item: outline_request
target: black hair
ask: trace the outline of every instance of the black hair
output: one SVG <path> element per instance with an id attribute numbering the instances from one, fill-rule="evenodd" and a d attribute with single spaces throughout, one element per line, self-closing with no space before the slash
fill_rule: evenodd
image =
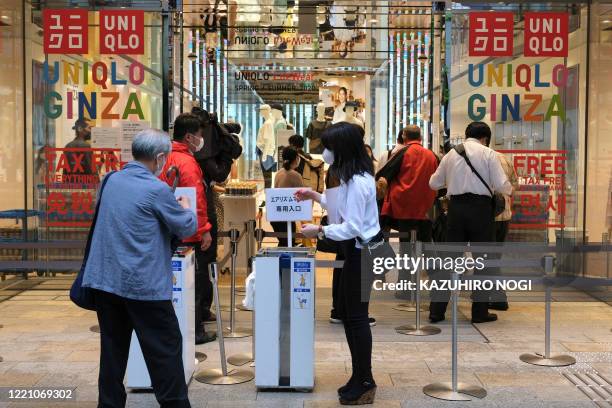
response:
<path id="1" fill-rule="evenodd" d="M 397 136 L 397 143 L 399 144 L 403 144 L 404 142 L 403 136 L 404 132 L 404 128 L 402 127 L 399 132 Z"/>
<path id="2" fill-rule="evenodd" d="M 346 87 L 342 87 L 339 89 L 339 93 L 340 91 L 344 91 L 346 97 L 348 98 L 348 89 Z"/>
<path id="3" fill-rule="evenodd" d="M 292 135 L 289 139 L 289 145 L 298 149 L 302 149 L 303 148 L 305 143 L 304 138 L 300 135 L 295 134 L 297 135 Z"/>
<path id="4" fill-rule="evenodd" d="M 202 121 L 200 117 L 194 114 L 190 113 L 183 113 L 176 118 L 174 123 L 173 132 L 173 136 L 174 140 L 181 141 L 185 138 L 186 134 L 190 133 L 194 134 L 197 133 L 202 126 Z"/>
<path id="5" fill-rule="evenodd" d="M 404 128 L 404 137 L 405 141 L 411 141 L 420 140 L 422 136 L 421 131 L 421 130 L 418 126 L 414 125 L 410 125 Z"/>
<path id="6" fill-rule="evenodd" d="M 377 160 L 374 155 L 373 149 L 372 148 L 369 144 L 365 144 L 366 151 L 373 154 L 372 155 L 371 158 L 373 162 L 377 162 Z"/>
<path id="7" fill-rule="evenodd" d="M 295 148 L 291 147 L 285 147 L 282 151 L 283 168 L 287 171 L 291 170 L 291 164 L 295 161 L 298 156 L 298 152 Z"/>
<path id="8" fill-rule="evenodd" d="M 466 138 L 474 138 L 479 140 L 482 139 L 487 139 L 487 145 L 490 140 L 492 135 L 490 127 L 486 123 L 482 122 L 471 122 L 467 127 L 465 133 Z"/>
<path id="9" fill-rule="evenodd" d="M 234 123 L 224 123 L 223 125 L 229 133 L 235 134 L 237 135 L 241 133 L 242 127 L 239 123 Z"/>
<path id="10" fill-rule="evenodd" d="M 356 175 L 362 175 L 366 173 L 374 176 L 374 168 L 372 159 L 369 157 L 363 140 L 365 133 L 364 129 L 359 126 L 345 122 L 340 122 L 333 125 L 324 131 L 321 136 L 322 145 L 334 153 L 334 162 L 330 167 L 330 172 L 335 176 L 346 183 Z"/>

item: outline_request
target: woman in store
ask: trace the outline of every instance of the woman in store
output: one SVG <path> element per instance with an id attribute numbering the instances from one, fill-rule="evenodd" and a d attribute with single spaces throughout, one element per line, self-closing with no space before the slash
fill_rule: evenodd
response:
<path id="1" fill-rule="evenodd" d="M 275 176 L 274 183 L 274 188 L 297 188 L 304 187 L 303 178 L 296 170 L 300 164 L 300 158 L 296 149 L 292 147 L 285 147 L 282 152 L 282 167 Z M 287 232 L 287 222 L 271 222 L 272 227 L 275 232 Z M 284 247 L 288 247 L 288 238 L 279 238 L 279 246 Z M 292 231 L 292 237 L 295 237 L 296 229 L 296 225 L 293 221 L 291 225 Z M 292 246 L 295 246 L 295 238 L 292 238 Z"/>
<path id="2" fill-rule="evenodd" d="M 382 235 L 379 227 L 373 164 L 368 154 L 363 141 L 363 130 L 355 125 L 343 122 L 332 126 L 322 134 L 323 156 L 327 162 L 331 163 L 329 171 L 340 180 L 341 193 L 337 195 L 339 201 L 335 203 L 341 223 L 324 226 L 307 225 L 302 228 L 302 233 L 307 237 L 329 238 L 340 242 L 345 261 L 340 280 L 340 301 L 344 306 L 344 328 L 352 359 L 352 375 L 347 384 L 338 389 L 341 405 L 357 405 L 373 403 L 376 390 L 371 368 L 372 338 L 368 317 L 369 297 L 371 286 L 364 282 L 366 290 L 362 291 L 361 251 L 365 244 L 378 240 Z M 310 199 L 317 201 L 325 208 L 332 205 L 327 200 L 326 194 L 303 189 L 295 193 L 298 201 Z"/>
<path id="3" fill-rule="evenodd" d="M 348 91 L 346 87 L 341 87 L 338 93 L 338 104 L 334 111 L 334 115 L 332 120 L 332 124 L 335 124 L 344 121 L 346 117 L 346 112 L 345 114 L 344 109 L 348 100 Z"/>

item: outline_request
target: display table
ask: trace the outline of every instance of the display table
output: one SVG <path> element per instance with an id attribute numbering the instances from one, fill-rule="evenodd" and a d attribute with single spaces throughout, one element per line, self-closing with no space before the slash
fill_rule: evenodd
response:
<path id="1" fill-rule="evenodd" d="M 195 272 L 195 256 L 192 248 L 179 248 L 172 259 L 173 279 L 173 296 L 172 300 L 179 324 L 182 337 L 183 367 L 184 366 L 186 382 L 188 385 L 195 370 L 195 282 L 194 278 Z M 127 387 L 134 389 L 144 389 L 151 388 L 151 382 L 138 339 L 134 331 L 131 340 L 126 378 Z"/>
<path id="2" fill-rule="evenodd" d="M 221 195 L 221 199 L 224 207 L 224 225 L 218 227 L 224 231 L 228 231 L 232 229 L 236 229 L 242 234 L 245 229 L 245 222 L 256 219 L 257 211 L 257 206 L 256 195 L 239 196 L 229 195 Z M 238 242 L 238 254 L 236 263 L 237 267 L 237 273 L 241 274 L 246 277 L 247 261 L 247 240 L 250 240 L 250 247 L 253 254 L 256 247 L 255 236 L 245 236 Z M 223 238 L 223 254 L 221 259 L 228 257 L 231 251 L 231 247 L 229 238 Z M 225 267 L 225 265 L 220 266 Z"/>

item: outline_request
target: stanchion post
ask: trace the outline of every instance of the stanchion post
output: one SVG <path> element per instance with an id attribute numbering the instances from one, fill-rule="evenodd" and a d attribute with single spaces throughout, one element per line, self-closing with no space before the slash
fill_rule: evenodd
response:
<path id="1" fill-rule="evenodd" d="M 458 323 L 457 319 L 458 311 L 458 291 L 456 286 L 459 279 L 457 272 L 452 272 L 453 290 L 451 295 L 452 307 L 452 317 L 451 321 L 452 325 L 451 346 L 452 353 L 451 360 L 451 382 L 442 382 L 429 384 L 422 389 L 425 394 L 434 398 L 451 401 L 470 401 L 474 398 L 483 399 L 487 394 L 486 390 L 480 386 L 467 384 L 458 382 Z"/>
<path id="2" fill-rule="evenodd" d="M 408 312 L 412 312 L 416 311 L 415 300 L 414 294 L 411 290 L 410 295 L 411 299 L 410 299 L 409 303 L 405 303 L 399 304 L 393 307 L 394 310 Z M 413 249 L 414 251 L 417 240 L 417 230 L 411 230 L 410 232 L 411 236 L 410 241 L 412 250 Z M 400 250 L 402 247 L 400 239 Z M 409 325 L 401 326 L 405 328 Z M 399 326 L 396 330 L 400 330 Z M 420 305 L 417 307 L 421 307 Z"/>
<path id="3" fill-rule="evenodd" d="M 252 332 L 248 329 L 236 329 L 235 324 L 235 314 L 237 309 L 235 304 L 236 294 L 236 267 L 239 232 L 237 229 L 231 229 L 230 232 L 231 254 L 231 269 L 230 306 L 230 325 L 226 333 L 226 337 L 233 338 L 241 338 L 250 336 Z"/>
<path id="4" fill-rule="evenodd" d="M 209 264 L 209 276 L 213 286 L 213 294 L 217 318 L 216 318 L 221 364 L 221 369 L 208 369 L 197 372 L 194 377 L 197 381 L 213 385 L 230 385 L 243 383 L 251 380 L 255 377 L 252 372 L 247 370 L 232 370 L 228 372 L 225 354 L 225 347 L 221 316 L 221 312 L 219 304 L 218 279 L 218 266 L 216 262 Z"/>
<path id="5" fill-rule="evenodd" d="M 544 354 L 536 353 L 527 353 L 520 356 L 520 360 L 526 363 L 534 365 L 552 367 L 561 367 L 575 364 L 576 360 L 572 356 L 566 355 L 551 355 L 551 314 L 552 292 L 552 288 L 551 284 L 545 281 L 545 347 Z M 554 277 L 555 257 L 548 255 L 543 258 L 544 271 L 546 279 Z"/>
<path id="6" fill-rule="evenodd" d="M 427 326 L 421 327 L 421 293 L 420 289 L 421 279 L 421 274 L 422 270 L 420 268 L 415 271 L 416 281 L 415 296 L 416 300 L 415 313 L 415 325 L 408 325 L 400 326 L 395 329 L 397 333 L 407 335 L 422 336 L 426 336 L 438 334 L 442 331 L 440 328 L 432 326 Z M 417 240 L 414 246 L 415 251 L 413 256 L 418 257 L 423 253 L 423 243 Z M 416 240 L 416 231 L 414 231 L 414 237 Z"/>

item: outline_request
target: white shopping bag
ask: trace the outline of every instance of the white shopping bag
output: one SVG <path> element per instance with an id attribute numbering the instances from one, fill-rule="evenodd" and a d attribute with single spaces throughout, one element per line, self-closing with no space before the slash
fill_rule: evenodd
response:
<path id="1" fill-rule="evenodd" d="M 245 309 L 250 310 L 254 310 L 255 282 L 255 268 L 253 264 L 253 269 L 251 273 L 247 277 L 245 281 L 246 293 L 245 297 L 243 300 L 242 305 Z"/>

